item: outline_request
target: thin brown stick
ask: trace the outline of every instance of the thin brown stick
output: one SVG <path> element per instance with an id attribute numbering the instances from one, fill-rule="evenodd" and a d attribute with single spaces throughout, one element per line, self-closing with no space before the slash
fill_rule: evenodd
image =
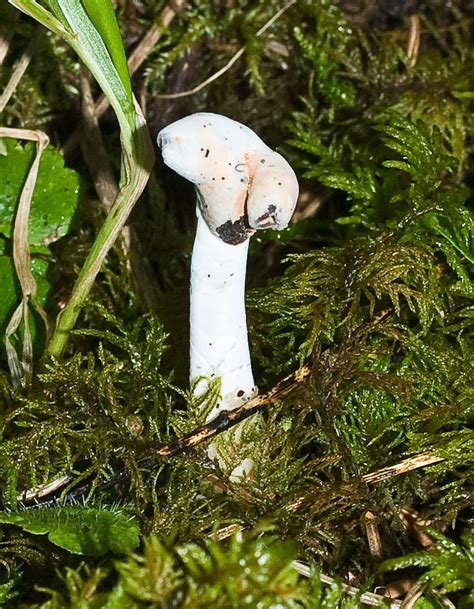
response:
<path id="1" fill-rule="evenodd" d="M 416 582 L 413 586 L 404 599 L 401 605 L 400 604 L 400 609 L 412 609 L 415 603 L 423 594 L 428 585 L 427 583 L 421 582 Z"/>
<path id="2" fill-rule="evenodd" d="M 4 112 L 3 111 L 17 87 L 27 68 L 33 56 L 38 44 L 43 31 L 43 27 L 39 26 L 35 29 L 34 34 L 27 46 L 22 56 L 18 62 L 5 88 L 0 97 L 0 112 Z"/>
<path id="3" fill-rule="evenodd" d="M 374 484 L 390 478 L 396 476 L 400 475 L 419 468 L 425 467 L 444 461 L 445 458 L 433 453 L 426 452 L 404 460 L 394 465 L 383 468 L 367 474 L 363 475 L 362 478 L 367 484 Z"/>
<path id="4" fill-rule="evenodd" d="M 372 512 L 368 510 L 364 515 L 364 521 L 366 530 L 366 534 L 369 548 L 371 556 L 377 560 L 381 560 L 382 556 L 382 546 L 378 524 L 376 516 Z"/>
<path id="5" fill-rule="evenodd" d="M 19 11 L 10 6 L 6 10 L 8 11 L 7 14 L 10 21 L 9 25 L 5 24 L 0 28 L 0 66 L 2 66 L 9 49 L 12 39 L 15 33 L 15 29 L 13 26 L 14 22 L 18 20 L 20 13 Z"/>
<path id="6" fill-rule="evenodd" d="M 415 67 L 417 61 L 420 43 L 420 19 L 418 15 L 411 15 L 409 18 L 409 35 L 407 47 L 408 67 L 411 68 Z"/>
<path id="7" fill-rule="evenodd" d="M 106 152 L 99 126 L 98 119 L 92 95 L 90 76 L 86 69 L 82 68 L 80 77 L 82 96 L 82 130 L 83 136 L 80 141 L 81 148 L 85 161 L 92 176 L 96 192 L 106 212 L 109 212 L 118 194 L 118 187 L 112 169 L 109 158 Z"/>
<path id="8" fill-rule="evenodd" d="M 25 501 L 27 502 L 37 500 L 47 496 L 57 491 L 73 480 L 73 477 L 68 474 L 56 479 L 49 483 L 32 488 L 18 496 L 17 499 L 20 501 Z"/>
<path id="9" fill-rule="evenodd" d="M 432 537 L 425 532 L 423 528 L 431 525 L 431 520 L 421 519 L 417 511 L 408 506 L 402 508 L 400 514 L 400 518 L 405 527 L 410 535 L 415 538 L 419 545 L 425 550 L 432 548 L 435 543 Z"/>
<path id="10" fill-rule="evenodd" d="M 369 592 L 364 592 L 360 597 L 360 601 L 364 604 L 377 607 L 385 605 L 390 609 L 401 608 L 401 602 L 397 600 L 391 601 L 385 597 Z M 293 561 L 293 566 L 297 572 L 306 577 L 310 577 L 311 571 L 310 566 L 299 561 Z M 352 586 L 343 583 L 342 586 L 346 593 L 352 596 L 356 596 L 360 594 L 360 590 Z M 322 582 L 328 585 L 334 584 L 336 580 L 331 577 L 324 574 L 320 573 L 320 578 Z"/>
<path id="11" fill-rule="evenodd" d="M 419 468 L 426 467 L 445 460 L 445 458 L 438 456 L 433 453 L 426 452 L 409 458 L 394 465 L 386 467 L 364 475 L 360 478 L 367 484 L 374 484 L 390 478 Z M 308 497 L 303 495 L 298 497 L 290 504 L 285 508 L 289 511 L 296 511 L 308 501 Z"/>
<path id="12" fill-rule="evenodd" d="M 131 76 L 137 71 L 151 52 L 161 37 L 163 32 L 171 23 L 176 15 L 178 10 L 184 6 L 184 0 L 175 0 L 165 6 L 160 16 L 159 23 L 153 24 L 137 46 L 130 55 L 127 62 L 128 68 Z M 66 157 L 79 144 L 81 132 L 79 127 L 70 136 L 61 149 L 61 153 Z M 95 115 L 98 120 L 103 115 L 108 108 L 110 104 L 107 98 L 102 94 L 95 104 Z"/>
<path id="13" fill-rule="evenodd" d="M 266 407 L 273 401 L 282 397 L 294 389 L 296 385 L 300 383 L 309 376 L 310 372 L 309 366 L 305 366 L 298 371 L 293 373 L 286 377 L 267 393 L 256 397 L 248 401 L 238 408 L 230 411 L 222 411 L 218 416 L 208 423 L 199 427 L 188 434 L 171 443 L 165 445 L 159 448 L 155 453 L 159 456 L 163 456 L 170 457 L 185 452 L 191 448 L 211 439 L 223 431 L 231 427 Z"/>
<path id="14" fill-rule="evenodd" d="M 440 593 L 437 589 L 432 589 L 431 588 L 430 593 L 437 598 L 441 605 L 447 609 L 456 609 L 456 605 L 449 600 L 445 595 Z"/>
<path id="15" fill-rule="evenodd" d="M 173 456 L 186 452 L 191 448 L 211 439 L 217 435 L 266 407 L 274 400 L 282 397 L 294 389 L 296 385 L 300 383 L 310 375 L 310 367 L 305 365 L 302 369 L 287 376 L 268 392 L 250 400 L 235 410 L 222 412 L 214 419 L 208 423 L 197 428 L 188 434 L 174 441 L 159 448 L 155 453 L 160 456 Z M 368 484 L 374 484 L 390 478 L 419 468 L 426 467 L 445 460 L 445 458 L 433 453 L 426 452 L 404 460 L 396 464 L 369 473 L 362 476 L 362 480 Z"/>
<path id="16" fill-rule="evenodd" d="M 303 368 L 289 375 L 283 379 L 267 393 L 253 398 L 235 410 L 221 412 L 218 416 L 208 423 L 195 429 L 191 432 L 172 442 L 164 445 L 156 450 L 155 456 L 166 457 L 176 456 L 186 452 L 190 449 L 210 439 L 267 406 L 273 401 L 282 397 L 290 392 L 310 374 L 310 366 L 304 366 Z M 37 488 L 40 490 L 31 489 L 21 494 L 17 499 L 22 500 L 26 497 L 30 500 L 45 497 L 48 493 L 44 489 L 53 489 L 49 492 L 55 492 L 64 485 L 58 484 L 59 479 Z M 105 483 L 108 487 L 114 479 L 123 473 L 119 473 Z M 69 483 L 72 479 L 68 479 L 64 484 Z M 150 458 L 145 460 L 149 462 Z"/>

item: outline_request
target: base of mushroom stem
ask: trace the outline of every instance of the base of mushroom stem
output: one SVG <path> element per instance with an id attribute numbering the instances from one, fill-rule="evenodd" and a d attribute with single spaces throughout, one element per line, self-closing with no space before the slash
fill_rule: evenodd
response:
<path id="1" fill-rule="evenodd" d="M 241 482 L 247 480 L 251 478 L 254 466 L 254 460 L 251 458 L 246 458 L 237 466 L 230 472 L 229 477 L 229 482 Z M 210 459 L 218 462 L 220 468 L 225 469 L 226 464 L 219 457 L 215 446 L 212 445 L 208 448 L 207 453 Z"/>
<path id="2" fill-rule="evenodd" d="M 222 471 L 226 473 L 230 470 L 229 477 L 229 482 L 242 482 L 251 479 L 254 466 L 254 460 L 250 457 L 245 458 L 231 470 L 229 464 L 228 460 L 223 459 L 219 452 L 218 446 L 213 442 L 208 446 L 207 453 L 209 458 L 217 463 Z M 252 420 L 248 420 L 239 424 L 235 429 L 224 432 L 226 435 L 230 433 L 237 446 L 241 441 L 243 426 L 256 425 L 256 421 Z"/>

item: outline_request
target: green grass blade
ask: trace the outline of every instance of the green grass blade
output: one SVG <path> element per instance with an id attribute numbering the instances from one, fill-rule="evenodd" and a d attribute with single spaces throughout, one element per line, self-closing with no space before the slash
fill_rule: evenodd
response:
<path id="1" fill-rule="evenodd" d="M 132 92 L 126 57 L 119 28 L 113 8 L 110 0 L 82 0 L 83 5 L 91 21 L 101 36 L 106 45 L 111 58 L 129 98 L 130 104 L 132 101 Z"/>

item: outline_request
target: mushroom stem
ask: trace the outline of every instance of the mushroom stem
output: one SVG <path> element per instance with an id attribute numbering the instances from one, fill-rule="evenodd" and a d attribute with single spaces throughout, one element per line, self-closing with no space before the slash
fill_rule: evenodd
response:
<path id="1" fill-rule="evenodd" d="M 224 116 L 210 113 L 198 113 L 179 120 L 163 129 L 158 136 L 158 144 L 161 148 L 165 164 L 195 185 L 197 194 L 197 232 L 193 250 L 191 272 L 190 351 L 190 379 L 196 383 L 194 391 L 198 396 L 206 391 L 208 378 L 221 378 L 221 400 L 209 415 L 208 420 L 223 410 L 232 410 L 256 394 L 251 367 L 244 300 L 246 267 L 249 239 L 255 231 L 269 228 L 281 230 L 287 227 L 295 207 L 298 194 L 298 185 L 295 174 L 285 159 L 271 149 L 249 128 Z M 234 480 L 249 474 L 254 462 L 249 457 L 232 470 L 230 478 Z M 209 455 L 222 461 L 213 443 L 209 448 Z M 238 442 L 242 430 L 241 425 L 233 434 Z"/>
<path id="2" fill-rule="evenodd" d="M 233 409 L 249 399 L 254 394 L 255 390 L 250 358 L 245 309 L 245 285 L 246 265 L 249 240 L 233 245 L 224 242 L 210 231 L 197 207 L 197 229 L 192 256 L 191 268 L 190 327 L 190 381 L 194 382 L 201 377 L 221 378 L 221 400 L 209 415 L 208 420 L 217 415 L 219 411 Z M 208 385 L 203 378 L 195 388 L 197 394 L 203 393 Z"/>

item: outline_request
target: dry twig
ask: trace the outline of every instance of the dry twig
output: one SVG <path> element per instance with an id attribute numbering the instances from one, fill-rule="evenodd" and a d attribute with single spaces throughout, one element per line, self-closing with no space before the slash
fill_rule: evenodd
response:
<path id="1" fill-rule="evenodd" d="M 13 37 L 15 32 L 15 28 L 11 26 L 19 17 L 19 12 L 11 7 L 7 7 L 9 12 L 8 16 L 11 20 L 9 27 L 6 24 L 0 27 L 0 66 L 2 66 L 5 58 L 7 54 Z"/>
<path id="2" fill-rule="evenodd" d="M 302 382 L 310 376 L 311 368 L 308 365 L 282 379 L 276 386 L 266 393 L 255 397 L 234 410 L 221 412 L 218 416 L 208 423 L 179 438 L 156 449 L 154 457 L 171 457 L 186 453 L 191 449 L 227 430 L 256 413 L 266 408 L 275 400 L 280 399 L 292 391 Z M 404 460 L 394 465 L 386 467 L 364 475 L 360 478 L 367 484 L 374 484 L 398 475 L 420 468 L 429 466 L 444 460 L 444 458 L 434 454 L 426 452 Z M 307 496 L 300 496 L 287 506 L 288 511 L 297 511 L 307 500 Z M 117 479 L 123 478 L 123 473 L 118 472 L 117 476 L 105 482 L 103 486 L 108 487 L 114 484 Z M 79 489 L 78 493 L 83 493 L 84 489 Z M 145 459 L 148 465 L 151 459 Z M 101 487 L 100 483 L 97 488 Z"/>
<path id="3" fill-rule="evenodd" d="M 380 560 L 382 557 L 382 546 L 379 529 L 376 516 L 372 512 L 368 510 L 364 516 L 364 521 L 366 530 L 366 534 L 369 548 L 371 556 L 377 560 Z"/>
<path id="4" fill-rule="evenodd" d="M 411 15 L 409 18 L 409 35 L 407 47 L 408 67 L 410 68 L 414 68 L 417 61 L 420 43 L 420 19 L 418 15 Z"/>
<path id="5" fill-rule="evenodd" d="M 34 34 L 27 46 L 22 56 L 18 62 L 5 88 L 0 97 L 0 112 L 4 112 L 3 111 L 17 87 L 27 68 L 34 54 L 44 29 L 39 25 L 35 30 Z"/>
<path id="6" fill-rule="evenodd" d="M 267 393 L 256 397 L 248 401 L 238 408 L 230 411 L 222 411 L 218 416 L 208 423 L 199 427 L 188 434 L 171 443 L 161 447 L 156 451 L 156 455 L 168 457 L 182 453 L 199 444 L 214 437 L 266 407 L 273 401 L 282 397 L 294 389 L 296 385 L 300 383 L 309 376 L 310 372 L 309 366 L 305 366 L 298 371 L 286 377 Z"/>
<path id="7" fill-rule="evenodd" d="M 103 141 L 98 122 L 97 114 L 92 95 L 89 73 L 83 68 L 81 72 L 82 107 L 82 130 L 83 136 L 80 141 L 81 148 L 85 161 L 92 176 L 95 189 L 105 211 L 109 212 L 118 194 L 118 188 L 106 150 Z"/>
<path id="8" fill-rule="evenodd" d="M 360 595 L 360 601 L 365 604 L 376 607 L 385 606 L 389 607 L 391 609 L 401 609 L 402 605 L 400 601 L 392 601 L 387 603 L 388 598 L 369 592 L 365 592 Z M 297 572 L 306 577 L 309 577 L 311 572 L 310 566 L 299 561 L 293 561 L 293 565 Z M 352 596 L 357 596 L 360 594 L 360 590 L 356 588 L 343 583 L 342 586 L 346 593 Z M 320 578 L 322 582 L 328 585 L 331 585 L 335 583 L 334 579 L 324 574 L 320 574 Z"/>
<path id="9" fill-rule="evenodd" d="M 416 469 L 429 466 L 439 462 L 443 462 L 445 458 L 430 452 L 426 452 L 406 459 L 394 465 L 386 467 L 364 475 L 362 478 L 367 484 L 373 484 Z"/>

